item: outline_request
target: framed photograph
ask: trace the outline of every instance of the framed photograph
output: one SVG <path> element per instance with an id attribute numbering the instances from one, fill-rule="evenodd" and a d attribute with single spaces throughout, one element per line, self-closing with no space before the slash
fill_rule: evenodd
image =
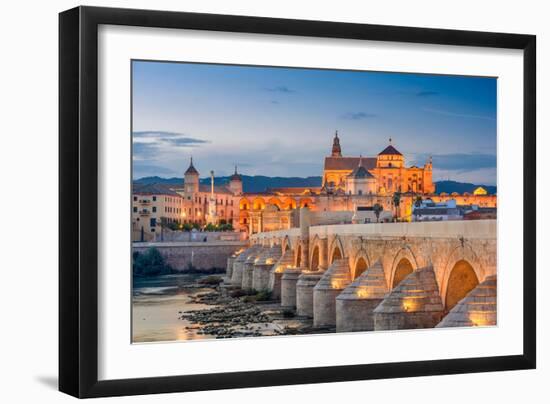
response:
<path id="1" fill-rule="evenodd" d="M 172 12 L 79 7 L 60 13 L 60 261 L 59 390 L 79 398 L 524 369 L 536 367 L 535 192 L 536 38 L 528 35 Z"/>

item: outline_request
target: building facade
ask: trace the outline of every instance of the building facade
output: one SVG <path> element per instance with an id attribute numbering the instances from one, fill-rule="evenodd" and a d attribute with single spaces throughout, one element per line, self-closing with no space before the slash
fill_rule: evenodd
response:
<path id="1" fill-rule="evenodd" d="M 209 184 L 201 183 L 199 171 L 195 168 L 192 158 L 185 174 L 182 186 L 159 186 L 147 189 L 134 187 L 133 226 L 141 232 L 158 232 L 158 224 L 161 217 L 181 223 L 196 223 L 200 225 L 230 223 L 235 230 L 253 234 L 259 232 L 291 228 L 299 225 L 299 209 L 307 207 L 319 224 L 349 223 L 359 220 L 366 222 L 396 220 L 412 222 L 414 206 L 424 199 L 429 199 L 435 203 L 454 201 L 460 205 L 474 205 L 485 208 L 496 208 L 496 195 L 488 195 L 483 188 L 477 189 L 471 194 L 435 194 L 435 186 L 432 180 L 432 162 L 430 158 L 422 167 L 412 166 L 407 167 L 404 156 L 391 143 L 375 157 L 343 156 L 339 137 L 337 132 L 333 139 L 331 153 L 324 160 L 321 187 L 297 187 L 271 188 L 259 193 L 243 192 L 243 180 L 236 167 L 234 173 L 225 184 L 214 184 L 214 173 L 210 172 Z M 382 210 L 374 215 L 376 204 Z"/>

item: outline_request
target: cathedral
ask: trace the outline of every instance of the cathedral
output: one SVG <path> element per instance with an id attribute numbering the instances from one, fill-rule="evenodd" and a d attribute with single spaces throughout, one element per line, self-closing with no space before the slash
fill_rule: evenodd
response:
<path id="1" fill-rule="evenodd" d="M 343 155 L 339 134 L 335 133 L 330 154 L 325 157 L 321 185 L 317 187 L 299 187 L 269 188 L 259 193 L 243 192 L 243 181 L 236 168 L 225 184 L 215 184 L 213 171 L 211 171 L 209 184 L 201 183 L 199 171 L 195 168 L 192 157 L 184 176 L 184 182 L 179 187 L 160 184 L 144 185 L 133 185 L 133 230 L 152 234 L 158 231 L 161 220 L 181 224 L 188 223 L 209 224 L 231 223 L 235 230 L 252 233 L 296 227 L 299 222 L 299 208 L 308 208 L 312 213 L 312 219 L 324 224 L 357 222 L 362 223 L 397 220 L 412 221 L 413 206 L 419 198 L 432 200 L 439 203 L 451 200 L 463 205 L 474 204 L 484 207 L 496 207 L 496 195 L 488 195 L 478 192 L 471 194 L 435 194 L 435 186 L 432 180 L 432 164 L 431 157 L 422 167 L 406 166 L 404 155 L 395 148 L 390 138 L 388 146 L 374 157 Z"/>
<path id="2" fill-rule="evenodd" d="M 375 157 L 351 157 L 343 156 L 337 131 L 333 140 L 332 151 L 330 156 L 325 157 L 322 188 L 328 193 L 343 192 L 349 194 L 371 194 L 386 195 L 398 192 L 409 192 L 421 194 L 430 194 L 434 192 L 435 188 L 432 182 L 432 161 L 427 162 L 423 167 L 406 167 L 404 157 L 391 143 Z"/>

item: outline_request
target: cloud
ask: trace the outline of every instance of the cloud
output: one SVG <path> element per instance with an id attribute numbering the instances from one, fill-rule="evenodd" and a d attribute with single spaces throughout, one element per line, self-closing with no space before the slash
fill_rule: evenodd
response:
<path id="1" fill-rule="evenodd" d="M 438 96 L 439 94 L 438 92 L 432 91 L 420 91 L 416 93 L 415 96 L 420 97 L 427 97 Z"/>
<path id="2" fill-rule="evenodd" d="M 496 169 L 497 160 L 495 154 L 471 153 L 455 153 L 453 154 L 437 154 L 432 156 L 434 172 L 438 170 L 451 171 L 459 173 L 464 173 L 482 169 Z M 430 156 L 427 154 L 420 154 L 422 155 L 417 155 L 414 164 L 420 166 L 422 166 L 427 161 Z"/>
<path id="3" fill-rule="evenodd" d="M 132 140 L 133 152 L 133 160 L 137 161 L 162 159 L 166 154 L 178 149 L 197 147 L 211 142 L 203 139 L 190 137 L 180 133 L 163 131 L 134 131 Z"/>
<path id="4" fill-rule="evenodd" d="M 280 93 L 288 94 L 292 93 L 296 93 L 296 90 L 290 89 L 289 87 L 285 86 L 276 86 L 274 87 L 266 88 L 265 91 Z"/>
<path id="5" fill-rule="evenodd" d="M 176 174 L 173 170 L 163 166 L 155 165 L 139 162 L 134 162 L 133 167 L 133 178 L 139 178 L 147 176 L 153 176 L 157 175 L 159 176 L 166 175 L 174 175 Z"/>
<path id="6" fill-rule="evenodd" d="M 271 100 L 270 103 L 273 104 L 278 105 L 280 102 L 277 100 Z"/>
<path id="7" fill-rule="evenodd" d="M 479 119 L 495 121 L 496 117 L 492 116 L 482 115 L 459 113 L 456 112 L 443 110 L 430 108 L 423 108 L 424 111 L 441 115 L 460 118 L 466 118 Z"/>
<path id="8" fill-rule="evenodd" d="M 365 119 L 372 118 L 377 116 L 377 114 L 364 112 L 348 112 L 342 116 L 342 119 L 351 120 L 360 120 Z"/>
<path id="9" fill-rule="evenodd" d="M 208 143 L 211 143 L 207 140 L 189 137 L 184 134 L 179 133 L 175 132 L 159 131 L 133 131 L 133 139 L 135 143 L 138 142 L 147 143 L 152 140 L 156 140 L 174 145 L 174 146 L 187 147 Z"/>

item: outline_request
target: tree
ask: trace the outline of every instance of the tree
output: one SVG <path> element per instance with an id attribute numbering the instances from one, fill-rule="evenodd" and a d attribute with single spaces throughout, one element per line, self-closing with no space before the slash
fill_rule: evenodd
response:
<path id="1" fill-rule="evenodd" d="M 416 219 L 417 217 L 416 208 L 420 208 L 422 204 L 422 198 L 421 196 L 417 196 L 415 199 L 414 204 L 415 207 L 414 212 L 415 212 L 414 215 Z"/>
<path id="2" fill-rule="evenodd" d="M 395 217 L 396 221 L 399 215 L 399 209 L 401 198 L 401 192 L 397 191 L 396 191 L 393 196 L 393 204 L 395 208 Z"/>
<path id="3" fill-rule="evenodd" d="M 133 274 L 136 276 L 151 276 L 169 274 L 173 272 L 172 268 L 167 264 L 165 263 L 164 259 L 157 248 L 150 248 L 142 254 L 136 251 L 133 254 Z"/>
<path id="4" fill-rule="evenodd" d="M 377 220 L 377 224 L 379 222 L 379 218 L 382 211 L 383 211 L 383 207 L 378 203 L 376 203 L 375 205 L 374 203 L 373 210 Z"/>

